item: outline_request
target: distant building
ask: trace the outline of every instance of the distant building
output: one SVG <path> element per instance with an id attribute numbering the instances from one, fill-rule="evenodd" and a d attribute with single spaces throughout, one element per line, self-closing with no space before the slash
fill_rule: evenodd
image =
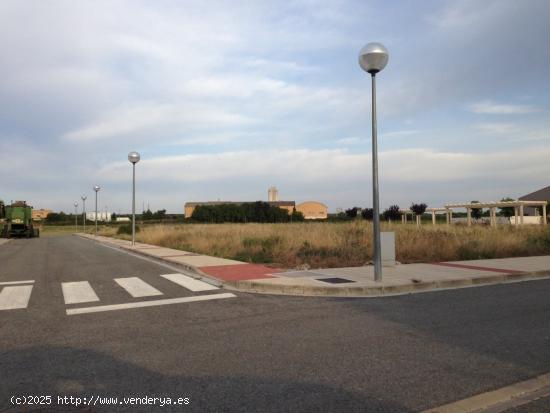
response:
<path id="1" fill-rule="evenodd" d="M 52 210 L 46 209 L 33 209 L 32 212 L 32 219 L 35 220 L 41 220 L 46 219 L 48 215 L 52 213 Z"/>
<path id="2" fill-rule="evenodd" d="M 327 219 L 328 215 L 328 207 L 320 202 L 314 201 L 309 201 L 298 204 L 296 207 L 296 210 L 304 215 L 304 218 L 308 220 L 315 219 Z"/>
<path id="3" fill-rule="evenodd" d="M 305 219 L 327 219 L 328 215 L 328 209 L 326 205 L 316 201 L 309 201 L 296 205 L 295 201 L 280 201 L 278 190 L 275 186 L 268 188 L 268 204 L 287 210 L 289 214 L 292 214 L 295 210 L 302 213 Z M 239 202 L 227 201 L 221 201 L 218 199 L 217 201 L 199 202 L 189 202 L 184 205 L 185 218 L 190 218 L 192 215 L 196 207 L 200 205 L 211 205 L 234 204 L 241 205 L 255 203 L 250 201 Z"/>
<path id="4" fill-rule="evenodd" d="M 113 215 L 109 212 L 104 212 L 106 211 L 100 212 L 98 210 L 97 219 L 99 221 L 111 221 L 111 215 Z M 86 212 L 86 219 L 91 221 L 95 221 L 95 211 L 93 212 Z"/>
<path id="5" fill-rule="evenodd" d="M 208 201 L 204 202 L 190 202 L 186 203 L 184 208 L 185 212 L 185 218 L 189 218 L 192 216 L 193 212 L 197 206 L 210 205 L 236 204 L 239 205 L 255 203 L 250 201 L 241 202 L 227 201 Z M 271 206 L 275 206 L 280 208 L 285 209 L 290 213 L 292 213 L 295 207 L 295 201 L 274 201 L 272 202 L 268 202 Z"/>
<path id="6" fill-rule="evenodd" d="M 528 194 L 520 197 L 519 200 L 534 201 L 545 201 L 550 202 L 550 186 L 548 186 Z M 533 216 L 538 215 L 537 209 L 533 207 L 525 207 L 524 214 L 529 216 Z"/>

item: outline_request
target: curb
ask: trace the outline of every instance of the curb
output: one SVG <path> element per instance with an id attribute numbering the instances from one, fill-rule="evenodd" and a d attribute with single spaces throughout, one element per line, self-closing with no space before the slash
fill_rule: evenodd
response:
<path id="1" fill-rule="evenodd" d="M 183 268 L 193 274 L 194 278 L 203 279 L 207 282 L 232 291 L 248 293 L 295 296 L 322 297 L 384 297 L 435 291 L 520 282 L 533 280 L 550 278 L 550 269 L 546 270 L 508 274 L 497 273 L 489 276 L 476 276 L 469 278 L 422 282 L 402 285 L 353 287 L 313 286 L 281 285 L 246 280 L 236 281 L 223 281 L 203 272 L 197 267 L 168 260 L 168 259 L 150 255 L 143 251 L 132 249 L 116 243 L 97 239 L 80 234 L 75 235 L 100 243 L 108 244 L 129 252 L 137 254 L 157 262 Z"/>
<path id="2" fill-rule="evenodd" d="M 142 256 L 153 261 L 164 264 L 168 264 L 175 267 L 179 267 L 191 273 L 191 276 L 196 279 L 202 280 L 218 287 L 223 287 L 224 285 L 222 281 L 202 272 L 199 268 L 191 265 L 172 261 L 145 253 L 145 252 L 129 248 L 123 245 L 120 245 L 116 243 L 103 240 L 99 240 L 92 237 L 85 236 L 84 234 L 75 234 L 79 237 L 102 244 L 106 244 L 131 253 Z"/>
<path id="3" fill-rule="evenodd" d="M 300 286 L 287 286 L 270 284 L 253 281 L 231 281 L 222 283 L 228 289 L 249 293 L 298 296 L 323 297 L 384 297 L 418 293 L 492 285 L 503 284 L 550 278 L 550 270 L 543 271 L 527 272 L 512 275 L 508 274 L 498 274 L 491 276 L 439 281 L 423 282 L 412 284 L 376 287 L 368 286 L 362 287 Z"/>

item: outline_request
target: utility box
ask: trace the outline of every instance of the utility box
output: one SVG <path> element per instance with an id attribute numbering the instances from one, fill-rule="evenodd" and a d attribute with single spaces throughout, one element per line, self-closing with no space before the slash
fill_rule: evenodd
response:
<path id="1" fill-rule="evenodd" d="M 383 267 L 392 267 L 396 265 L 396 260 L 395 237 L 395 232 L 381 232 L 381 259 Z"/>

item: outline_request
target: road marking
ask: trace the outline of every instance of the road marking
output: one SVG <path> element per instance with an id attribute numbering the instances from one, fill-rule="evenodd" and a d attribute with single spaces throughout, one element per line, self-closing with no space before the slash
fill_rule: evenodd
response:
<path id="1" fill-rule="evenodd" d="M 163 295 L 163 293 L 157 289 L 137 277 L 130 277 L 126 278 L 117 278 L 113 280 L 116 282 L 123 288 L 133 297 L 142 297 Z"/>
<path id="2" fill-rule="evenodd" d="M 160 276 L 165 278 L 194 292 L 207 291 L 220 289 L 217 287 L 199 280 L 197 280 L 179 273 L 173 274 L 165 274 Z"/>
<path id="3" fill-rule="evenodd" d="M 522 274 L 525 272 L 523 271 L 504 269 L 494 268 L 470 265 L 454 263 L 442 262 L 437 263 L 432 263 L 432 265 L 444 266 L 448 267 L 465 269 L 478 270 L 484 271 L 502 273 L 515 275 L 513 274 Z"/>
<path id="4" fill-rule="evenodd" d="M 221 293 L 219 294 L 213 294 L 178 298 L 157 300 L 111 305 L 88 307 L 69 309 L 65 310 L 67 315 L 71 315 L 119 310 L 147 307 L 169 305 L 173 304 L 194 302 L 212 300 L 236 297 L 233 293 Z"/>
<path id="5" fill-rule="evenodd" d="M 0 285 L 15 285 L 26 284 L 30 284 L 34 283 L 34 280 L 26 280 L 22 281 L 16 281 L 4 282 L 0 282 Z"/>
<path id="6" fill-rule="evenodd" d="M 425 410 L 421 413 L 494 413 L 504 412 L 514 407 L 529 403 L 540 398 L 550 396 L 550 374 L 545 374 L 532 379 L 521 382 L 492 391 L 484 393 L 468 398 L 441 406 Z"/>
<path id="7" fill-rule="evenodd" d="M 78 303 L 99 301 L 98 297 L 90 285 L 88 281 L 82 281 L 78 282 L 66 282 L 62 283 L 62 290 L 64 298 L 65 304 L 73 304 Z"/>
<path id="8" fill-rule="evenodd" d="M 33 286 L 12 286 L 4 287 L 0 293 L 0 310 L 6 310 L 27 308 Z"/>

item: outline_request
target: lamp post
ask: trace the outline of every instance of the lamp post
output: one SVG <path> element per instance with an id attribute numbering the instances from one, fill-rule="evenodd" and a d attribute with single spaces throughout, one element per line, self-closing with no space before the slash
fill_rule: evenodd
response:
<path id="1" fill-rule="evenodd" d="M 381 43 L 369 43 L 360 50 L 359 57 L 359 64 L 363 70 L 371 75 L 372 99 L 372 171 L 373 193 L 373 250 L 375 281 L 382 281 L 381 249 L 380 232 L 379 198 L 378 177 L 377 138 L 376 96 L 376 74 L 385 68 L 387 64 L 389 56 L 387 49 Z"/>
<path id="2" fill-rule="evenodd" d="M 133 151 L 128 154 L 128 159 L 132 164 L 133 170 L 133 174 L 132 197 L 132 245 L 135 245 L 135 167 L 136 163 L 140 161 L 140 155 L 137 151 Z"/>
<path id="3" fill-rule="evenodd" d="M 78 231 L 78 229 L 77 218 L 78 214 L 77 210 L 78 204 L 77 202 L 74 203 L 75 211 L 75 233 L 79 232 Z"/>
<path id="4" fill-rule="evenodd" d="M 83 202 L 83 231 L 85 234 L 86 230 L 86 215 L 85 202 L 87 198 L 87 196 L 83 195 L 81 198 Z"/>
<path id="5" fill-rule="evenodd" d="M 98 211 L 97 206 L 98 193 L 100 189 L 101 188 L 97 185 L 96 184 L 93 188 L 95 192 L 95 236 L 97 236 L 98 227 L 97 220 Z"/>

